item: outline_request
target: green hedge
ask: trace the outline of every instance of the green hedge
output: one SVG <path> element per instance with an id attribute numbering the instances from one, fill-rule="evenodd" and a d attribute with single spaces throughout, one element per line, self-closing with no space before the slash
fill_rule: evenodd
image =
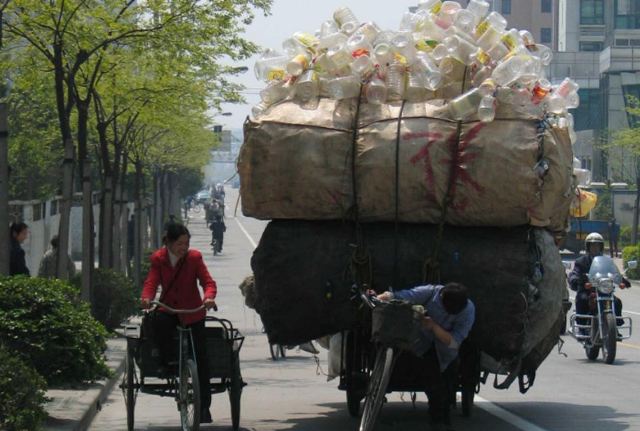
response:
<path id="1" fill-rule="evenodd" d="M 46 387 L 46 382 L 35 370 L 24 363 L 16 354 L 0 344 L 0 429 L 8 431 L 38 430 L 42 421 L 47 417 L 43 406 L 46 401 L 45 395 Z"/>
<path id="2" fill-rule="evenodd" d="M 93 297 L 93 305 L 92 309 L 94 317 L 105 326 L 108 330 L 112 330 L 120 326 L 121 322 L 127 317 L 136 313 L 138 304 L 137 298 L 141 295 L 139 289 L 136 289 L 133 282 L 123 274 L 114 270 L 98 268 L 94 270 L 92 277 Z M 79 274 L 71 280 L 73 285 L 80 289 L 81 281 L 81 274 Z"/>
<path id="3" fill-rule="evenodd" d="M 51 385 L 75 383 L 94 380 L 106 377 L 111 373 L 103 360 L 107 333 L 104 327 L 92 317 L 88 305 L 78 299 L 78 290 L 65 282 L 53 279 L 31 278 L 21 276 L 0 278 L 0 341 L 8 348 L 19 353 L 23 360 L 34 368 Z"/>
<path id="4" fill-rule="evenodd" d="M 623 249 L 622 256 L 625 268 L 627 266 L 627 262 L 634 260 L 639 261 L 640 251 L 638 246 L 628 246 Z M 640 266 L 635 269 L 628 269 L 626 273 L 626 277 L 630 279 L 634 279 L 635 280 L 640 279 Z"/>

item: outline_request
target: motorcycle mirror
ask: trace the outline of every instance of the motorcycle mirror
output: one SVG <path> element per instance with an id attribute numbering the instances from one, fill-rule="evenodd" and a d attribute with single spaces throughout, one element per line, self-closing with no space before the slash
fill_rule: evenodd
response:
<path id="1" fill-rule="evenodd" d="M 638 264 L 638 262 L 634 260 L 628 262 L 627 265 L 629 269 L 636 269 Z"/>

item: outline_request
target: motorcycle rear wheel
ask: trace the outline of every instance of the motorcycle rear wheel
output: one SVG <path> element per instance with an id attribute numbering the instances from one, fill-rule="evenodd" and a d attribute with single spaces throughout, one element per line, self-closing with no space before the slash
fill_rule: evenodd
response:
<path id="1" fill-rule="evenodd" d="M 605 363 L 612 364 L 615 359 L 617 347 L 617 328 L 615 316 L 610 311 L 604 315 L 603 328 L 603 352 Z"/>

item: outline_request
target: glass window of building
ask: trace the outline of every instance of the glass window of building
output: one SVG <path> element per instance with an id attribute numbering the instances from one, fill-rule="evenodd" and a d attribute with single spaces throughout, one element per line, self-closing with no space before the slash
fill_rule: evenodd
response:
<path id="1" fill-rule="evenodd" d="M 604 25 L 604 0 L 581 0 L 580 5 L 580 24 L 585 25 Z"/>
<path id="2" fill-rule="evenodd" d="M 603 42 L 583 41 L 584 42 L 579 42 L 579 51 L 583 51 L 598 52 L 603 50 L 604 46 Z"/>
<path id="3" fill-rule="evenodd" d="M 510 15 L 511 13 L 511 0 L 503 0 L 502 3 L 501 13 L 504 15 Z"/>
<path id="4" fill-rule="evenodd" d="M 552 29 L 550 28 L 541 28 L 540 38 L 540 42 L 543 44 L 548 44 L 552 42 Z"/>
<path id="5" fill-rule="evenodd" d="M 552 4 L 551 0 L 542 0 L 541 3 L 541 12 L 544 13 L 551 13 L 552 11 Z"/>
<path id="6" fill-rule="evenodd" d="M 601 94 L 599 89 L 584 89 L 580 88 L 578 92 L 580 99 L 580 104 L 576 109 L 572 109 L 571 111 L 574 117 L 574 127 L 576 131 L 601 129 L 603 125 L 601 111 Z"/>
<path id="7" fill-rule="evenodd" d="M 615 8 L 614 12 L 615 16 L 615 28 L 622 29 L 640 29 L 640 0 L 615 0 Z"/>

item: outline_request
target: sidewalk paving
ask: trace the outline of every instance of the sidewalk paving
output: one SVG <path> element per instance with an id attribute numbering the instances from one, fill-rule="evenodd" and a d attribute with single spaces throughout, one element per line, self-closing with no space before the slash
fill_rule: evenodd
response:
<path id="1" fill-rule="evenodd" d="M 114 386 L 119 383 L 124 367 L 124 362 L 126 354 L 126 339 L 121 334 L 107 340 L 106 363 L 113 373 L 111 378 L 90 384 L 79 385 L 78 387 L 61 389 L 50 388 L 45 395 L 52 400 L 45 405 L 48 417 L 43 426 L 44 431 L 83 431 L 87 429 Z"/>

